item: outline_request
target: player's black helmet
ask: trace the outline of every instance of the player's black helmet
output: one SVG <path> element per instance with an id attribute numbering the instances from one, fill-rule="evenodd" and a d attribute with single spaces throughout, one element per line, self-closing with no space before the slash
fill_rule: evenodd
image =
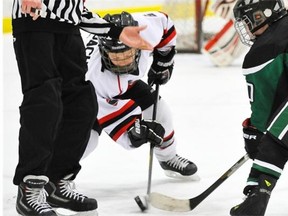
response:
<path id="1" fill-rule="evenodd" d="M 245 45 L 251 46 L 255 40 L 255 36 L 253 34 L 262 27 L 267 24 L 271 24 L 284 16 L 287 12 L 285 8 L 284 4 L 282 0 L 238 0 L 235 5 L 233 10 L 235 19 L 235 27 L 237 31 L 240 36 L 242 43 L 247 44 Z"/>
<path id="2" fill-rule="evenodd" d="M 138 68 L 138 63 L 140 55 L 140 50 L 129 47 L 124 44 L 120 41 L 109 37 L 99 37 L 99 47 L 101 55 L 102 60 L 102 64 L 104 64 L 104 68 L 108 69 L 108 70 L 117 74 L 118 75 L 132 73 Z M 138 26 L 138 22 L 134 20 L 131 14 L 123 11 L 121 14 L 116 14 L 112 15 L 108 14 L 104 16 L 104 19 L 121 27 L 130 26 Z"/>

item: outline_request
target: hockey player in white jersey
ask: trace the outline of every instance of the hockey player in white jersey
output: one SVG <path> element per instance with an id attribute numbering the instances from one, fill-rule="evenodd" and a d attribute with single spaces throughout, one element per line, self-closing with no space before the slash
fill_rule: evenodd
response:
<path id="1" fill-rule="evenodd" d="M 170 110 L 163 98 L 159 97 L 157 108 L 157 116 L 155 121 L 151 121 L 153 106 L 156 97 L 156 93 L 151 87 L 152 84 L 158 84 L 162 85 L 168 82 L 171 76 L 173 71 L 176 40 L 176 31 L 173 23 L 166 14 L 159 12 L 133 13 L 122 12 L 121 14 L 107 15 L 103 18 L 120 26 L 148 25 L 146 31 L 141 32 L 141 36 L 154 46 L 154 51 L 144 51 L 128 47 L 119 41 L 114 39 L 94 36 L 92 35 L 86 46 L 86 50 L 88 65 L 87 79 L 93 83 L 99 104 L 98 121 L 95 122 L 95 126 L 90 139 L 84 156 L 90 153 L 96 146 L 98 142 L 98 135 L 103 130 L 116 142 L 127 149 L 133 149 L 139 147 L 145 143 L 150 142 L 155 146 L 154 153 L 166 175 L 172 177 L 189 178 L 195 174 L 197 170 L 197 166 L 189 160 L 179 156 L 176 152 L 177 139 L 176 141 Z M 148 71 L 148 84 L 141 80 Z"/>

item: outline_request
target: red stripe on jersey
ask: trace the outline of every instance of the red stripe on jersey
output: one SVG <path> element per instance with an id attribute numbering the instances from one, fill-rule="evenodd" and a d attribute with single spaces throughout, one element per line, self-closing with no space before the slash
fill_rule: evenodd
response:
<path id="1" fill-rule="evenodd" d="M 174 135 L 174 131 L 172 131 L 169 135 L 163 138 L 163 140 L 164 142 L 170 140 Z"/>
<path id="2" fill-rule="evenodd" d="M 99 119 L 99 124 L 101 125 L 108 121 L 109 121 L 114 118 L 123 113 L 128 109 L 136 103 L 132 100 L 129 100 L 122 108 L 114 112 Z"/>
<path id="3" fill-rule="evenodd" d="M 112 138 L 114 141 L 118 141 L 116 140 L 124 133 L 129 129 L 127 128 L 129 128 L 135 123 L 136 119 L 136 117 L 134 118 L 119 130 Z"/>
<path id="4" fill-rule="evenodd" d="M 175 27 L 168 37 L 161 41 L 155 48 L 159 48 L 163 47 L 169 43 L 176 35 L 176 32 Z M 163 33 L 163 35 L 164 37 L 166 33 L 167 35 L 167 29 L 165 29 Z"/>

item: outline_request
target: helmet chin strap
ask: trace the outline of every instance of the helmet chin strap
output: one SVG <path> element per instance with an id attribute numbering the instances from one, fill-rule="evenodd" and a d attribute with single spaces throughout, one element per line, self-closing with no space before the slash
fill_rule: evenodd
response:
<path id="1" fill-rule="evenodd" d="M 253 34 L 264 26 L 269 23 L 268 20 L 265 20 L 264 22 L 256 27 L 252 30 L 250 32 Z"/>

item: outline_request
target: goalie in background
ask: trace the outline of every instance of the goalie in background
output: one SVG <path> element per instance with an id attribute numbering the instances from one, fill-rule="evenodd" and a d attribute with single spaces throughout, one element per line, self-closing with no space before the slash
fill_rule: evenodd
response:
<path id="1" fill-rule="evenodd" d="M 166 175 L 177 178 L 186 178 L 195 180 L 197 167 L 194 163 L 176 154 L 176 147 L 177 141 L 175 137 L 171 114 L 169 107 L 161 96 L 158 101 L 156 121 L 152 121 L 152 114 L 156 93 L 151 86 L 153 84 L 166 84 L 169 80 L 172 74 L 174 63 L 176 36 L 174 24 L 166 14 L 159 12 L 133 13 L 132 15 L 126 12 L 122 12 L 121 14 L 107 15 L 103 18 L 108 21 L 114 23 L 118 26 L 134 26 L 144 24 L 148 26 L 145 32 L 140 33 L 143 38 L 151 43 L 155 51 L 146 51 L 132 48 L 125 45 L 118 40 L 91 35 L 86 46 L 86 51 L 88 62 L 88 70 L 86 78 L 93 83 L 97 97 L 99 109 L 98 115 L 84 157 L 94 150 L 98 143 L 98 137 L 103 129 L 115 142 L 127 149 L 135 149 L 146 143 L 150 142 L 155 146 L 154 153 Z M 148 70 L 148 84 L 141 80 Z M 153 55 L 153 59 L 149 58 Z"/>
<path id="2" fill-rule="evenodd" d="M 210 58 L 213 63 L 217 66 L 223 67 L 229 65 L 236 59 L 246 50 L 244 45 L 242 44 L 236 31 L 234 27 L 233 16 L 232 9 L 235 4 L 235 0 L 217 0 L 212 7 L 212 9 L 216 15 L 228 21 L 221 30 L 217 33 L 209 40 L 207 42 L 203 47 L 202 52 Z"/>

